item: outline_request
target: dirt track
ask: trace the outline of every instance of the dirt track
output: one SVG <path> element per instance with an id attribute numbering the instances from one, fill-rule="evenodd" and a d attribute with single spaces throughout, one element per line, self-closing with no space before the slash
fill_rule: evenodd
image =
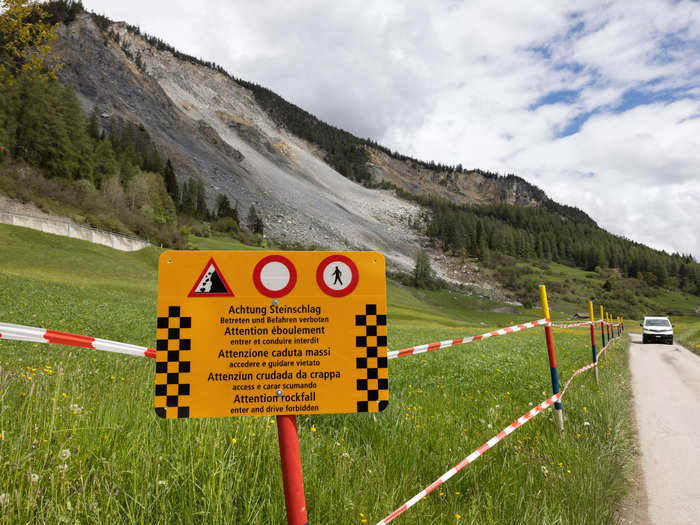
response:
<path id="1" fill-rule="evenodd" d="M 631 334 L 630 363 L 635 401 L 635 409 L 642 455 L 641 461 L 648 502 L 649 517 L 653 525 L 700 525 L 700 357 L 677 345 L 641 344 L 641 335 Z"/>

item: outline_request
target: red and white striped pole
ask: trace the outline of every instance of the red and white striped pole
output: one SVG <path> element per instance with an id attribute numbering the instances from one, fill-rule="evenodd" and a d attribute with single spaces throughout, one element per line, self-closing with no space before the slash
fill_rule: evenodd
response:
<path id="1" fill-rule="evenodd" d="M 589 305 L 590 325 L 590 331 L 592 350 L 593 363 L 596 364 L 594 371 L 596 383 L 598 383 L 599 379 L 598 375 L 597 358 L 597 353 L 595 337 L 595 320 L 592 301 L 589 301 Z"/>
<path id="2" fill-rule="evenodd" d="M 546 342 L 547 346 L 553 394 L 558 394 L 560 390 L 555 352 L 551 325 L 546 325 L 545 330 Z M 540 285 L 540 295 L 543 315 L 547 319 L 551 319 L 548 304 L 545 285 Z M 561 400 L 554 402 L 555 412 L 559 429 L 563 432 L 563 413 Z"/>

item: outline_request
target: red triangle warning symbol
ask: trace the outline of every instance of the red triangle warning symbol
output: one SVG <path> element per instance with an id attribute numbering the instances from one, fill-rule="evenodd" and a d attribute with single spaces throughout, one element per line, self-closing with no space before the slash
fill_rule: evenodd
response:
<path id="1" fill-rule="evenodd" d="M 201 274 L 187 297 L 233 297 L 234 295 L 213 258 L 211 258 L 204 268 Z"/>

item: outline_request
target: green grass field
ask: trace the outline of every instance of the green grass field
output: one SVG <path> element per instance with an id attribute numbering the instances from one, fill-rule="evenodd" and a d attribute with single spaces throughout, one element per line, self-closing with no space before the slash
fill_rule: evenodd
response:
<path id="1" fill-rule="evenodd" d="M 694 352 L 700 354 L 700 319 L 697 317 L 677 316 L 679 317 L 670 317 L 674 327 L 674 340 Z"/>
<path id="2" fill-rule="evenodd" d="M 171 421 L 158 419 L 153 412 L 154 363 L 150 360 L 82 349 L 0 340 L 0 496 L 0 523 L 233 523 L 280 524 L 285 518 L 275 423 L 269 417 Z M 297 417 L 310 523 L 376 523 L 552 392 L 542 328 L 390 362 L 390 405 L 382 414 Z M 399 523 L 543 524 L 614 524 L 616 508 L 628 485 L 634 449 L 634 430 L 630 415 L 630 392 L 626 350 L 621 340 L 601 363 L 598 386 L 589 372 L 574 381 L 564 400 L 565 433 L 557 432 L 551 409 L 534 419 L 395 521 Z M 0 224 L 0 321 L 50 328 L 150 346 L 155 342 L 157 249 L 128 254 L 78 241 Z M 510 314 L 490 312 L 498 304 L 444 290 L 427 292 L 389 284 L 389 349 L 468 335 L 541 317 L 536 310 Z M 585 329 L 554 330 L 562 380 L 590 361 L 589 335 Z"/>
<path id="3" fill-rule="evenodd" d="M 213 235 L 209 237 L 203 237 L 191 236 L 189 243 L 193 248 L 200 250 L 263 250 L 264 248 L 253 246 L 248 246 L 230 237 L 222 235 Z"/>

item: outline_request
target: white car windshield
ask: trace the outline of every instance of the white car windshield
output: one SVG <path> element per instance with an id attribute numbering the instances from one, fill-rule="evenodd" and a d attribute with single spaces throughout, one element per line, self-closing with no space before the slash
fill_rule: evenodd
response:
<path id="1" fill-rule="evenodd" d="M 646 326 L 670 327 L 670 323 L 669 320 L 665 319 L 647 319 L 645 323 Z"/>

